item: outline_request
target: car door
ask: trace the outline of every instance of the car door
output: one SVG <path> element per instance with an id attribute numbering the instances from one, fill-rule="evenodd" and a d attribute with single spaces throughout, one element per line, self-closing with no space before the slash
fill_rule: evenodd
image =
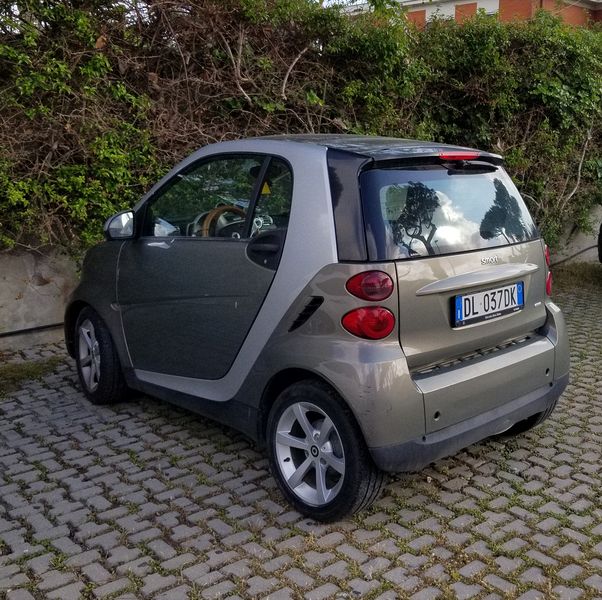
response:
<path id="1" fill-rule="evenodd" d="M 203 159 L 175 175 L 142 206 L 136 216 L 140 236 L 124 243 L 119 261 L 118 278 L 118 302 L 125 336 L 133 367 L 139 370 L 204 379 L 218 379 L 224 376 L 232 364 L 263 302 L 272 282 L 282 249 L 288 221 L 292 191 L 292 172 L 283 159 L 261 155 L 235 155 L 223 154 Z"/>

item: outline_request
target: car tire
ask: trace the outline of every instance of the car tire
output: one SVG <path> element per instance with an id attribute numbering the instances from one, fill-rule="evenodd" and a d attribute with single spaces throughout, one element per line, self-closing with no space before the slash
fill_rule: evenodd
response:
<path id="1" fill-rule="evenodd" d="M 506 438 L 517 436 L 534 428 L 543 423 L 552 413 L 555 410 L 558 400 L 555 400 L 550 407 L 543 411 L 516 423 L 507 430 L 501 433 L 500 436 Z"/>
<path id="2" fill-rule="evenodd" d="M 267 438 L 271 471 L 286 499 L 302 514 L 318 521 L 327 522 L 335 521 L 370 506 L 378 496 L 384 482 L 384 475 L 374 464 L 364 441 L 363 436 L 350 410 L 333 390 L 324 384 L 311 380 L 305 380 L 294 384 L 284 390 L 277 398 L 269 414 L 267 426 Z"/>
<path id="3" fill-rule="evenodd" d="M 124 399 L 128 390 L 125 381 L 118 356 L 108 328 L 98 314 L 90 307 L 86 307 L 78 315 L 75 328 L 75 355 L 78 375 L 80 383 L 85 395 L 95 405 L 105 405 L 114 403 Z"/>

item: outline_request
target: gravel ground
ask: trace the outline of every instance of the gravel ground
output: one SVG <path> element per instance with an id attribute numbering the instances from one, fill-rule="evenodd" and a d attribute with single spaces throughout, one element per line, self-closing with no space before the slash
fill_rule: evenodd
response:
<path id="1" fill-rule="evenodd" d="M 60 346 L 43 346 L 24 353 L 2 356 L 5 363 L 64 356 L 52 373 L 37 381 L 28 381 L 0 401 L 0 599 L 21 600 L 36 598 L 153 598 L 167 600 L 210 598 L 469 598 L 602 598 L 602 367 L 602 292 L 590 287 L 575 295 L 559 294 L 555 299 L 564 308 L 571 336 L 572 380 L 551 419 L 535 430 L 510 441 L 486 441 L 417 474 L 395 477 L 372 509 L 349 520 L 326 526 L 302 518 L 285 503 L 268 473 L 266 457 L 237 433 L 145 396 L 109 409 L 91 405 L 78 389 L 73 362 Z"/>

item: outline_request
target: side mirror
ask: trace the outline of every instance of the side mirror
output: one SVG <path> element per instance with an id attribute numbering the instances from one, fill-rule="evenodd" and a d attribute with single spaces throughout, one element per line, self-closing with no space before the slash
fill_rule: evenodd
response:
<path id="1" fill-rule="evenodd" d="M 134 237 L 134 214 L 130 209 L 116 214 L 109 218 L 105 223 L 103 229 L 106 240 L 117 240 L 130 239 Z"/>

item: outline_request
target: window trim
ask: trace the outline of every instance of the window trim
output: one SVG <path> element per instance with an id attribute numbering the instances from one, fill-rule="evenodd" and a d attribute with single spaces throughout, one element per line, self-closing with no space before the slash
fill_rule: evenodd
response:
<path id="1" fill-rule="evenodd" d="M 141 224 L 138 228 L 140 232 L 137 237 L 145 239 L 170 240 L 223 241 L 248 242 L 250 238 L 252 217 L 261 194 L 261 184 L 274 158 L 280 160 L 287 166 L 291 174 L 291 208 L 294 192 L 294 171 L 289 161 L 284 156 L 262 152 L 248 152 L 221 152 L 205 156 L 183 167 L 174 173 L 170 179 L 165 182 L 145 201 L 136 214 L 136 218 Z M 243 228 L 244 237 L 239 238 L 201 237 L 183 236 L 155 236 L 146 232 L 148 226 L 147 222 L 148 208 L 155 202 L 157 198 L 171 187 L 177 183 L 179 177 L 188 173 L 209 162 L 222 159 L 248 158 L 249 157 L 263 158 L 258 176 L 253 188 Z"/>
<path id="2" fill-rule="evenodd" d="M 362 202 L 362 207 L 366 228 L 366 237 L 368 253 L 368 262 L 399 261 L 405 262 L 459 255 L 492 250 L 533 242 L 541 239 L 541 232 L 513 179 L 501 164 L 494 165 L 512 184 L 516 190 L 524 206 L 533 226 L 532 236 L 527 239 L 514 242 L 502 243 L 490 246 L 478 248 L 469 248 L 431 255 L 419 255 L 400 258 L 393 258 L 379 255 L 373 236 L 368 233 L 368 228 L 373 222 L 372 218 L 367 214 L 366 198 L 364 195 L 367 190 L 362 189 L 361 178 L 372 171 L 383 170 L 406 170 L 410 171 L 419 170 L 423 167 L 427 168 L 434 167 L 447 168 L 440 162 L 434 164 L 430 162 L 421 164 L 415 161 L 411 164 L 402 163 L 385 167 L 383 163 L 363 170 L 360 174 L 360 186 Z"/>

